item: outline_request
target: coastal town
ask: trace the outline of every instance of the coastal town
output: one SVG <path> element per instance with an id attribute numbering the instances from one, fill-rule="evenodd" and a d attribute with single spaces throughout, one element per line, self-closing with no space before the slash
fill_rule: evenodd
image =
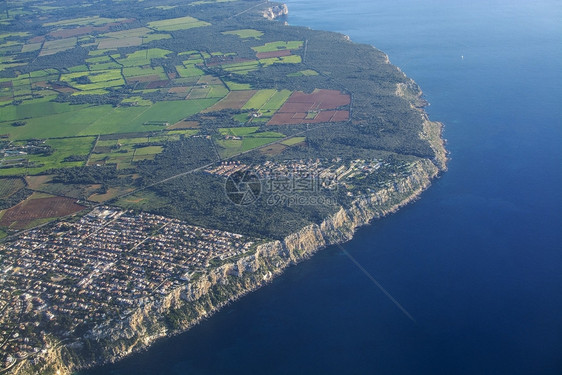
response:
<path id="1" fill-rule="evenodd" d="M 195 280 L 207 268 L 249 252 L 255 247 L 256 240 L 238 234 L 193 226 L 178 220 L 146 213 L 134 213 L 115 208 L 101 206 L 79 219 L 59 222 L 48 228 L 36 229 L 20 234 L 13 241 L 0 245 L 0 369 L 5 369 L 20 360 L 31 356 L 30 360 L 41 357 L 54 342 L 47 332 L 56 332 L 70 340 L 103 323 L 126 318 L 134 308 L 158 299 L 176 286 Z"/>
<path id="2" fill-rule="evenodd" d="M 330 190 L 336 190 L 339 183 L 347 187 L 346 182 L 358 176 L 364 177 L 374 173 L 380 168 L 389 164 L 377 159 L 368 160 L 358 159 L 345 163 L 339 158 L 329 159 L 317 159 L 283 161 L 282 163 L 269 160 L 259 164 L 249 165 L 239 161 L 225 161 L 218 165 L 207 168 L 205 172 L 215 175 L 226 177 L 238 172 L 246 172 L 254 174 L 264 181 L 268 192 L 291 191 L 315 192 L 323 189 Z"/>

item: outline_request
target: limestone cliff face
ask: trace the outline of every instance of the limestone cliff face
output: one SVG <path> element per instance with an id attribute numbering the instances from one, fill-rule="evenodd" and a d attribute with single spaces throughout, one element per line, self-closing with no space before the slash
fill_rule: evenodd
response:
<path id="1" fill-rule="evenodd" d="M 268 19 L 271 20 L 284 16 L 288 14 L 288 8 L 286 4 L 281 4 L 283 5 L 277 5 L 269 8 L 263 12 L 263 16 Z"/>
<path id="2" fill-rule="evenodd" d="M 443 124 L 439 122 L 434 122 L 430 121 L 426 113 L 421 109 L 430 104 L 422 98 L 422 92 L 418 85 L 411 79 L 408 79 L 408 83 L 398 83 L 396 89 L 396 95 L 401 97 L 409 101 L 412 108 L 417 110 L 422 119 L 423 124 L 423 128 L 419 135 L 421 139 L 428 141 L 434 153 L 433 162 L 437 165 L 440 170 L 445 171 L 447 168 L 447 152 L 445 148 L 445 141 L 442 136 Z"/>

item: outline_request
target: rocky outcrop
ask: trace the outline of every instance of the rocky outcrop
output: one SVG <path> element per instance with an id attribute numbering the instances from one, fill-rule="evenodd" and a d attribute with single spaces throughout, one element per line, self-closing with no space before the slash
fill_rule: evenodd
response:
<path id="1" fill-rule="evenodd" d="M 264 11 L 263 14 L 264 17 L 270 20 L 274 20 L 275 19 L 283 16 L 288 15 L 288 8 L 286 4 L 281 4 L 283 5 L 277 5 L 269 8 Z"/>
<path id="2" fill-rule="evenodd" d="M 434 153 L 433 161 L 440 170 L 445 171 L 447 168 L 447 152 L 445 148 L 445 141 L 442 136 L 443 124 L 439 122 L 434 122 L 430 121 L 423 108 L 430 104 L 426 100 L 422 98 L 423 93 L 417 84 L 412 80 L 410 78 L 408 83 L 398 83 L 396 89 L 396 95 L 404 98 L 409 101 L 412 108 L 417 110 L 422 119 L 422 130 L 419 135 L 421 139 L 426 140 L 429 144 Z"/>

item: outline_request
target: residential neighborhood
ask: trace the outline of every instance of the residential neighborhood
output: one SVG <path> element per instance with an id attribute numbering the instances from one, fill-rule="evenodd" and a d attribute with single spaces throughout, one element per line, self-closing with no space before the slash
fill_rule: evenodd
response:
<path id="1" fill-rule="evenodd" d="M 48 228 L 35 229 L 21 234 L 14 240 L 0 245 L 0 368 L 5 368 L 15 361 L 46 350 L 52 343 L 46 332 L 57 331 L 68 337 L 83 333 L 104 322 L 125 317 L 132 309 L 154 300 L 181 284 L 185 284 L 209 267 L 219 265 L 221 261 L 244 254 L 253 248 L 256 241 L 239 234 L 193 226 L 177 220 L 146 213 L 135 213 L 109 207 L 98 207 L 78 220 L 62 221 Z"/>

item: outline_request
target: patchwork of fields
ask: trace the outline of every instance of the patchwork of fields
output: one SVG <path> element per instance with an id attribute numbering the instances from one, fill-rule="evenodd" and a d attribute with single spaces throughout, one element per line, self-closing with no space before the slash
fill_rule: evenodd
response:
<path id="1" fill-rule="evenodd" d="M 263 88 L 250 78 L 253 73 L 279 67 L 287 70 L 286 77 L 317 77 L 319 73 L 303 64 L 304 40 L 264 40 L 264 31 L 252 28 L 219 30 L 218 34 L 249 45 L 247 54 L 240 54 L 240 47 L 222 51 L 212 51 L 189 48 L 178 49 L 172 41 L 179 33 L 214 27 L 212 23 L 189 16 L 167 18 L 143 23 L 134 18 L 116 18 L 87 16 L 60 20 L 45 20 L 41 27 L 44 32 L 0 32 L 0 200 L 5 200 L 27 189 L 37 192 L 15 207 L 0 212 L 0 227 L 21 229 L 78 211 L 82 206 L 76 204 L 76 198 L 101 202 L 131 191 L 131 186 L 109 186 L 104 183 L 75 184 L 71 187 L 55 180 L 58 172 L 73 168 L 114 168 L 119 178 L 130 182 L 137 179 L 136 168 L 162 157 L 169 145 L 191 137 L 205 137 L 220 158 L 228 158 L 259 148 L 263 155 L 274 156 L 289 148 L 306 145 L 306 138 L 280 129 L 280 126 L 349 121 L 350 96 L 345 92 L 322 90 L 306 93 L 285 89 Z M 33 65 L 33 60 L 53 62 Z M 175 9 L 164 7 L 159 11 Z M 228 127 L 219 127 L 225 121 Z"/>

